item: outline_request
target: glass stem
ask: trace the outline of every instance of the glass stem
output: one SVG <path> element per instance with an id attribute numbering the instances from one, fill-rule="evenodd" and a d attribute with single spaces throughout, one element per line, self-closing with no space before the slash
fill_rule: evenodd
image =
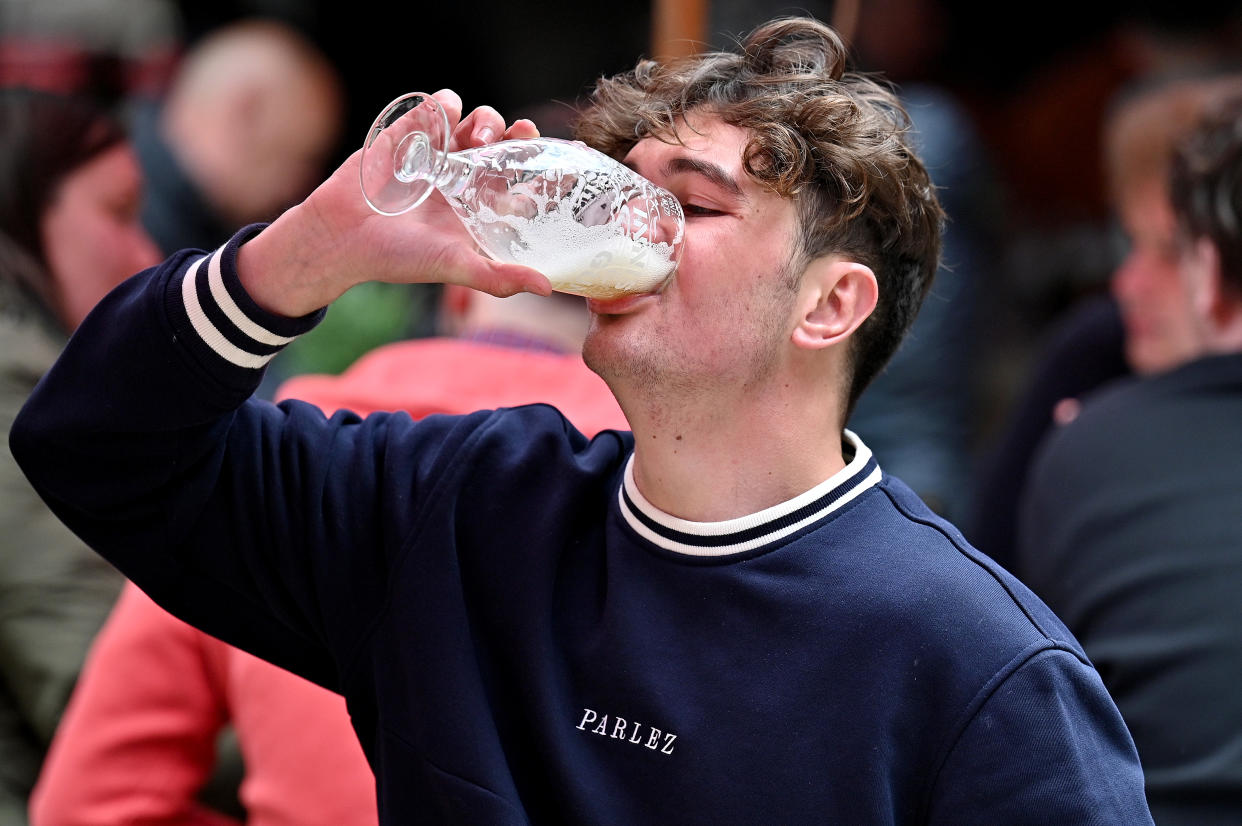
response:
<path id="1" fill-rule="evenodd" d="M 455 153 L 446 154 L 443 168 L 433 183 L 446 197 L 458 197 L 465 189 L 476 167 Z"/>
<path id="2" fill-rule="evenodd" d="M 404 138 L 397 151 L 395 178 L 406 183 L 417 180 L 427 180 L 447 195 L 456 196 L 464 190 L 473 170 L 473 165 L 456 153 L 442 153 L 432 145 L 426 133 L 420 131 L 411 133 Z"/>

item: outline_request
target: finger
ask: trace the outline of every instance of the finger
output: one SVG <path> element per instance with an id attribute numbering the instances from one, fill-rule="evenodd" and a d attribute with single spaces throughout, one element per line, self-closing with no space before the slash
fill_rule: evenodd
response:
<path id="1" fill-rule="evenodd" d="M 550 295 L 552 291 L 550 282 L 543 274 L 532 268 L 513 263 L 503 262 L 470 253 L 463 267 L 468 273 L 467 285 L 499 297 L 507 297 L 520 292 L 528 292 L 544 296 Z"/>
<path id="2" fill-rule="evenodd" d="M 552 291 L 550 281 L 542 274 L 531 268 L 519 265 L 487 260 L 485 265 L 491 272 L 489 277 L 480 278 L 477 287 L 499 297 L 506 297 L 521 292 L 527 292 L 547 297 Z"/>
<path id="3" fill-rule="evenodd" d="M 517 264 L 498 261 L 486 257 L 460 243 L 449 243 L 423 252 L 428 255 L 418 281 L 463 285 L 500 297 L 505 297 L 521 292 L 529 292 L 543 296 L 549 295 L 552 291 L 550 283 L 546 277 L 535 269 Z"/>
<path id="4" fill-rule="evenodd" d="M 490 143 L 503 138 L 505 131 L 505 121 L 498 111 L 489 106 L 482 106 L 475 109 L 458 124 L 453 134 L 454 143 L 461 149 Z"/>
<path id="5" fill-rule="evenodd" d="M 540 136 L 539 128 L 529 119 L 519 119 L 512 124 L 504 133 L 505 139 L 523 139 L 536 138 Z"/>
<path id="6" fill-rule="evenodd" d="M 447 116 L 449 125 L 450 133 L 457 126 L 461 118 L 462 108 L 463 105 L 460 96 L 451 89 L 442 89 L 431 96 L 443 107 Z"/>

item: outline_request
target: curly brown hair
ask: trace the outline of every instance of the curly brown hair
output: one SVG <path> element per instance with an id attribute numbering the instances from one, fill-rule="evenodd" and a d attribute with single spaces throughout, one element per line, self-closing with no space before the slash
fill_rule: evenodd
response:
<path id="1" fill-rule="evenodd" d="M 692 110 L 705 111 L 751 134 L 742 162 L 748 174 L 775 193 L 798 201 L 800 226 L 793 273 L 800 274 L 811 260 L 827 254 L 843 255 L 871 267 L 880 283 L 877 307 L 853 338 L 853 365 L 847 400 L 847 413 L 896 350 L 914 320 L 938 267 L 943 214 L 929 175 L 910 144 L 910 120 L 894 91 L 872 77 L 847 70 L 848 50 L 833 29 L 811 18 L 779 18 L 757 28 L 741 42 L 739 52 L 711 52 L 664 64 L 644 59 L 630 72 L 600 79 L 574 130 L 578 139 L 619 160 L 645 136 L 676 143 L 679 119 Z"/>

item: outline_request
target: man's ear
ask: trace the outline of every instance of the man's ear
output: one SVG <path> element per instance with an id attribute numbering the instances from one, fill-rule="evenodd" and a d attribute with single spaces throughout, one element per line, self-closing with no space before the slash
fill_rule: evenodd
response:
<path id="1" fill-rule="evenodd" d="M 1197 318 L 1206 331 L 1212 349 L 1232 352 L 1242 346 L 1242 306 L 1237 293 L 1226 284 L 1217 246 L 1207 238 L 1196 239 L 1190 265 L 1183 259 L 1182 270 Z"/>
<path id="2" fill-rule="evenodd" d="M 1190 305 L 1199 323 L 1207 323 L 1212 320 L 1219 300 L 1219 262 L 1211 242 L 1205 238 L 1199 238 L 1190 242 L 1190 246 L 1182 252 L 1179 262 L 1179 276 L 1188 297 Z"/>
<path id="3" fill-rule="evenodd" d="M 1214 330 L 1219 331 L 1236 324 L 1239 309 L 1233 295 L 1225 286 L 1218 249 L 1208 238 L 1200 238 L 1195 243 L 1196 266 L 1191 267 L 1190 278 L 1194 281 L 1190 286 L 1193 305 L 1200 318 L 1208 320 Z"/>
<path id="4" fill-rule="evenodd" d="M 827 257 L 812 261 L 803 275 L 798 298 L 798 315 L 792 337 L 797 346 L 809 349 L 820 349 L 840 343 L 847 339 L 874 310 L 878 300 L 878 282 L 872 269 L 857 262 Z"/>

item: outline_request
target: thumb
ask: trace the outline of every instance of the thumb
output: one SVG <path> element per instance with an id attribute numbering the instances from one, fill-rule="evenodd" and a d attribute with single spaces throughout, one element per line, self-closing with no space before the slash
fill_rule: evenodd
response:
<path id="1" fill-rule="evenodd" d="M 551 283 L 543 274 L 532 268 L 517 264 L 497 261 L 479 256 L 475 256 L 475 265 L 470 267 L 468 286 L 499 297 L 506 297 L 522 292 L 527 292 L 542 296 L 548 296 L 552 291 Z"/>

